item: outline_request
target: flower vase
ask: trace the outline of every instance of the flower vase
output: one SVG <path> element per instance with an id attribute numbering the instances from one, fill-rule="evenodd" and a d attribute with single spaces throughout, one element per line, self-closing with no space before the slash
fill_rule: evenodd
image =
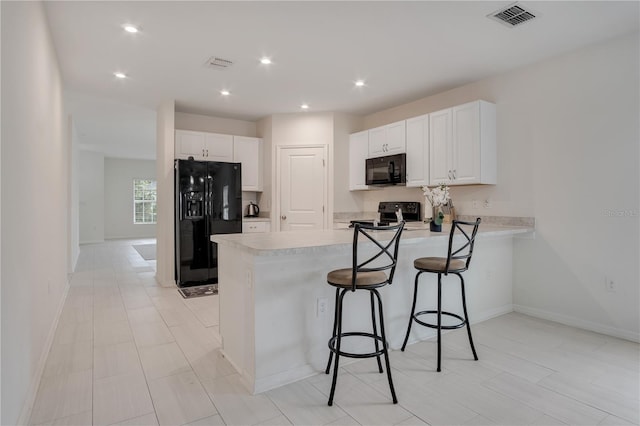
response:
<path id="1" fill-rule="evenodd" d="M 442 214 L 442 210 L 440 206 L 434 206 L 433 209 L 433 213 L 432 218 L 430 222 L 430 231 L 433 232 L 441 232 L 442 230 L 442 224 L 437 224 L 436 221 L 440 216 Z"/>

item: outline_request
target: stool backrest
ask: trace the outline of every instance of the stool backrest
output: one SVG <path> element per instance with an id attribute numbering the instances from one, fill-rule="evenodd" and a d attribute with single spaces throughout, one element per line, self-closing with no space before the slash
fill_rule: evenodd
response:
<path id="1" fill-rule="evenodd" d="M 482 218 L 477 218 L 475 222 L 469 222 L 454 220 L 452 223 L 449 239 L 447 262 L 445 268 L 445 274 L 448 273 L 451 260 L 464 260 L 466 263 L 465 269 L 468 269 L 472 255 L 476 236 L 481 219 Z M 456 233 L 462 234 L 464 238 L 462 240 L 460 246 L 453 248 L 454 238 Z"/>
<path id="2" fill-rule="evenodd" d="M 358 272 L 389 271 L 387 283 L 391 284 L 392 282 L 397 262 L 398 249 L 401 235 L 406 222 L 402 221 L 396 225 L 390 226 L 378 226 L 359 224 L 354 224 L 354 233 L 352 255 L 352 291 L 356 290 L 356 278 Z M 378 248 L 377 252 L 367 259 L 358 264 L 358 243 L 360 234 L 375 244 Z M 382 243 L 371 234 L 377 231 L 395 231 L 393 236 L 387 243 Z M 379 259 L 383 260 L 376 266 L 366 266 Z"/>

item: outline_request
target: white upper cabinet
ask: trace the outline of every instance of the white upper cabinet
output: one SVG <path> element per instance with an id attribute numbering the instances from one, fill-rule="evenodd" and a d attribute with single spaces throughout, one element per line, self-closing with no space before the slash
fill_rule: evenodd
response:
<path id="1" fill-rule="evenodd" d="M 206 160 L 210 161 L 233 162 L 234 155 L 233 152 L 234 145 L 233 144 L 233 136 L 231 135 L 211 133 L 205 133 L 205 143 L 204 147 Z"/>
<path id="2" fill-rule="evenodd" d="M 402 153 L 406 152 L 406 142 L 405 138 L 406 134 L 405 125 L 405 120 L 399 122 L 393 123 L 369 130 L 369 158 Z"/>
<path id="3" fill-rule="evenodd" d="M 262 139 L 251 137 L 233 136 L 233 161 L 241 163 L 242 191 L 248 191 L 259 192 L 263 191 L 263 143 Z"/>
<path id="4" fill-rule="evenodd" d="M 429 114 L 429 161 L 430 165 L 429 170 L 429 181 L 430 185 L 437 185 L 441 183 L 449 183 L 451 174 L 450 172 L 451 168 L 449 157 L 450 153 L 452 126 L 452 109 L 447 109 Z"/>
<path id="5" fill-rule="evenodd" d="M 233 136 L 221 134 L 193 131 L 183 130 L 175 130 L 175 158 L 187 159 L 191 156 L 196 160 L 231 162 L 233 161 Z"/>
<path id="6" fill-rule="evenodd" d="M 365 163 L 368 156 L 369 148 L 369 131 L 363 131 L 350 135 L 349 144 L 349 190 L 365 190 L 369 188 L 365 183 L 366 177 Z"/>
<path id="7" fill-rule="evenodd" d="M 409 187 L 417 187 L 429 184 L 429 115 L 424 115 L 406 120 L 406 185 Z"/>
<path id="8" fill-rule="evenodd" d="M 496 112 L 495 105 L 484 101 L 476 101 L 430 114 L 429 140 L 430 148 L 430 185 L 445 183 L 452 185 L 479 184 L 495 184 L 497 180 L 496 137 Z"/>
<path id="9" fill-rule="evenodd" d="M 205 154 L 204 149 L 204 133 L 202 132 L 179 130 L 175 130 L 175 157 L 187 159 L 190 155 L 195 159 L 203 159 Z"/>

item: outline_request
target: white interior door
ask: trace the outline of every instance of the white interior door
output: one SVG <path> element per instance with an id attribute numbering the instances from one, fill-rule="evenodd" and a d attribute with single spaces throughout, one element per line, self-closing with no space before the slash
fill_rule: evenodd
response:
<path id="1" fill-rule="evenodd" d="M 327 179 L 325 160 L 325 147 L 282 147 L 279 154 L 280 230 L 300 230 L 325 229 L 325 214 Z"/>

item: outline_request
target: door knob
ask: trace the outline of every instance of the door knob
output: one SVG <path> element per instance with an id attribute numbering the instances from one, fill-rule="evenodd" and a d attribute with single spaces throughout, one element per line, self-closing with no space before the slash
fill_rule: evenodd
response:
<path id="1" fill-rule="evenodd" d="M 286 215 L 282 215 L 281 218 L 282 220 L 286 220 L 287 219 Z"/>

